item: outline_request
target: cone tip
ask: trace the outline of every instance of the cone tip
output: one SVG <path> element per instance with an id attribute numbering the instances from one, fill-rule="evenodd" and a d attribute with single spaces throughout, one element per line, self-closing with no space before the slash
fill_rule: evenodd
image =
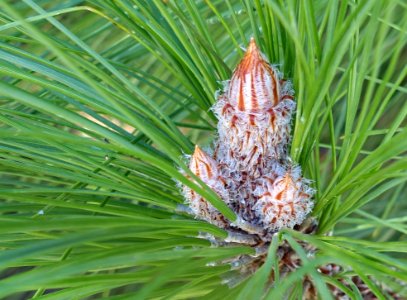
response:
<path id="1" fill-rule="evenodd" d="M 259 52 L 259 49 L 258 48 L 255 40 L 254 37 L 251 37 L 250 40 L 247 50 L 248 53 Z"/>
<path id="2" fill-rule="evenodd" d="M 197 153 L 203 152 L 202 151 L 198 145 L 195 145 L 194 154 Z"/>
<path id="3" fill-rule="evenodd" d="M 197 145 L 195 145 L 194 153 L 193 154 L 193 158 L 198 159 L 196 158 L 200 159 L 208 157 L 207 156 L 205 152 Z"/>

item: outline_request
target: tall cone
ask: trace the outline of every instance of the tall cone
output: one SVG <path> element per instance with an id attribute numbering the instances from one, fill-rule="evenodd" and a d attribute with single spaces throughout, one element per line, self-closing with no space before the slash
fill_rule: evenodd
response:
<path id="1" fill-rule="evenodd" d="M 242 172 L 255 176 L 264 175 L 264 169 L 270 169 L 274 164 L 273 160 L 284 160 L 287 155 L 287 148 L 290 138 L 290 129 L 291 115 L 295 107 L 295 103 L 290 94 L 289 84 L 286 80 L 282 85 L 277 72 L 262 55 L 254 40 L 252 38 L 245 54 L 236 68 L 226 90 L 219 96 L 214 108 L 219 120 L 218 127 L 219 139 L 217 143 L 217 162 L 229 165 L 229 170 L 239 177 Z"/>

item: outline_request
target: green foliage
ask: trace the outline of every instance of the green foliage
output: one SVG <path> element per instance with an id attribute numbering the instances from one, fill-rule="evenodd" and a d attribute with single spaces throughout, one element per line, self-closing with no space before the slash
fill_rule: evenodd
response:
<path id="1" fill-rule="evenodd" d="M 90 297 L 184 299 L 260 299 L 265 293 L 265 299 L 300 298 L 302 279 L 307 275 L 314 282 L 322 299 L 330 299 L 328 284 L 338 287 L 353 299 L 361 299 L 361 294 L 343 285 L 350 273 L 359 275 L 379 299 L 389 298 L 376 286 L 379 280 L 404 295 L 401 283 L 407 283 L 406 200 L 407 161 L 406 98 L 407 52 L 407 7 L 404 1 L 366 0 L 355 1 L 209 0 L 204 1 L 120 0 L 12 1 L 0 1 L 0 224 L 0 297 L 15 296 L 43 299 L 74 299 Z M 229 77 L 251 35 L 255 37 L 266 56 L 293 82 L 297 105 L 291 151 L 292 158 L 302 165 L 308 178 L 312 178 L 317 192 L 313 214 L 319 221 L 319 233 L 312 236 L 289 230 L 283 231 L 273 240 L 266 263 L 250 278 L 241 278 L 228 265 L 212 263 L 254 250 L 244 247 L 212 247 L 208 241 L 196 237 L 201 231 L 221 237 L 227 236 L 223 230 L 177 211 L 177 205 L 184 203 L 174 180 L 189 185 L 216 206 L 228 218 L 234 221 L 235 215 L 214 193 L 188 171 L 182 155 L 191 153 L 194 144 L 210 145 L 217 119 L 209 109 L 215 101 L 214 94 Z M 265 290 L 268 275 L 277 265 L 276 249 L 283 240 L 289 243 L 301 258 L 304 265 L 286 278 L 278 278 L 273 289 Z M 332 278 L 316 272 L 316 266 L 334 262 L 350 270 Z M 307 257 L 298 242 L 305 241 L 321 249 L 314 258 Z M 187 179 L 179 170 L 187 172 L 198 184 Z"/>

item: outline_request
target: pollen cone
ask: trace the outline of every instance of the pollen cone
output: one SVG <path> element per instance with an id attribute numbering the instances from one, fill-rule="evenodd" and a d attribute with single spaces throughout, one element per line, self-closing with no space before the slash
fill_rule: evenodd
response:
<path id="1" fill-rule="evenodd" d="M 256 41 L 252 38 L 247 49 L 246 53 L 234 72 L 226 94 L 231 105 L 239 111 L 250 112 L 261 112 L 275 106 L 279 101 L 279 80 L 276 72 L 263 57 L 255 42 Z"/>

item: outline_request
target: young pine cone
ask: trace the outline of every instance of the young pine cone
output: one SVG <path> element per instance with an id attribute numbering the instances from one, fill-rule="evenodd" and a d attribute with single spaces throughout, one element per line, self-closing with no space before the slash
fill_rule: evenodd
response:
<path id="1" fill-rule="evenodd" d="M 220 196 L 245 224 L 262 229 L 260 236 L 263 240 L 268 240 L 272 234 L 283 228 L 291 228 L 303 222 L 313 205 L 311 199 L 314 192 L 308 185 L 309 181 L 301 177 L 301 167 L 293 165 L 288 153 L 287 148 L 290 141 L 291 117 L 295 108 L 290 83 L 281 79 L 277 70 L 269 64 L 260 52 L 252 38 L 243 58 L 235 70 L 231 79 L 218 97 L 213 109 L 218 119 L 218 138 L 215 142 L 213 158 L 197 147 L 190 161 L 190 169 Z M 245 232 L 245 228 L 239 228 L 239 224 L 229 224 L 213 206 L 199 195 L 187 187 L 183 187 L 183 191 L 189 205 L 196 217 L 207 221 L 223 228 L 237 227 Z"/>

